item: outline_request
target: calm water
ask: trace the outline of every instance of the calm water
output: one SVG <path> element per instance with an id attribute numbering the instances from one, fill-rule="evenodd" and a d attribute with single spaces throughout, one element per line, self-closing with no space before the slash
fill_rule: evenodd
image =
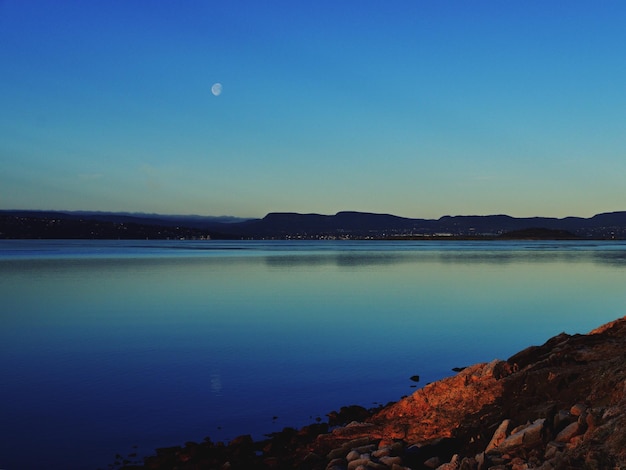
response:
<path id="1" fill-rule="evenodd" d="M 626 244 L 622 242 L 224 242 L 0 241 L 0 423 L 0 469 L 103 469 L 115 461 L 115 454 L 150 453 L 154 448 L 204 439 L 225 440 L 247 432 L 257 437 L 290 426 L 302 426 L 343 405 L 385 403 L 415 391 L 408 377 L 419 373 L 422 384 L 450 375 L 452 367 L 507 357 L 531 344 L 540 344 L 558 332 L 581 333 L 626 314 Z"/>

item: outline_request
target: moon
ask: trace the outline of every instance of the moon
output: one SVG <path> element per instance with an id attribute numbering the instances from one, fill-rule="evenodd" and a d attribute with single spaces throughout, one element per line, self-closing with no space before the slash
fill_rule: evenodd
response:
<path id="1" fill-rule="evenodd" d="M 219 96 L 222 92 L 222 84 L 218 82 L 219 83 L 214 83 L 211 87 L 211 91 L 214 96 Z"/>

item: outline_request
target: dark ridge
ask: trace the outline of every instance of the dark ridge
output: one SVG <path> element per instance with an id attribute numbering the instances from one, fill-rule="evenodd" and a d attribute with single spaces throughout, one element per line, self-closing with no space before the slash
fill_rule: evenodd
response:
<path id="1" fill-rule="evenodd" d="M 358 239 L 425 239 L 429 238 L 472 239 L 514 238 L 561 239 L 626 239 L 626 211 L 598 214 L 590 218 L 568 217 L 562 219 L 541 217 L 517 218 L 506 215 L 470 216 L 445 216 L 438 219 L 415 219 L 386 214 L 346 211 L 331 215 L 280 212 L 270 213 L 261 219 L 242 220 L 225 217 L 175 216 L 117 213 L 42 211 L 0 211 L 0 238 L 58 238 L 60 230 L 53 229 L 55 223 L 63 227 L 63 236 L 71 238 L 120 238 L 120 230 L 127 234 L 130 226 L 153 226 L 152 229 L 133 227 L 135 237 L 170 237 L 186 230 L 190 236 L 199 236 L 199 231 L 208 233 L 212 238 L 295 239 L 345 238 Z M 115 228 L 103 228 L 102 224 L 117 224 L 125 229 Z"/>

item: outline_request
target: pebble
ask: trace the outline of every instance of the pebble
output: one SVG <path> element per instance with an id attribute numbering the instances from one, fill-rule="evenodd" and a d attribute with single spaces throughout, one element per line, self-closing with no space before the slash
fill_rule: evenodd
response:
<path id="1" fill-rule="evenodd" d="M 441 465 L 441 461 L 440 461 L 439 457 L 435 456 L 428 459 L 423 463 L 426 467 L 430 468 L 435 469 Z"/>
<path id="2" fill-rule="evenodd" d="M 348 462 L 348 470 L 355 470 L 360 466 L 366 466 L 370 461 L 369 459 L 365 459 L 359 458 Z"/>
<path id="3" fill-rule="evenodd" d="M 358 446 L 360 447 L 353 448 L 353 450 L 362 454 L 369 453 L 373 452 L 376 448 L 377 447 L 373 444 L 367 444 L 369 445 Z"/>
<path id="4" fill-rule="evenodd" d="M 437 466 L 437 470 L 457 470 L 459 469 L 461 460 L 458 454 L 454 454 L 450 462 L 446 463 L 443 464 L 438 467 Z"/>
<path id="5" fill-rule="evenodd" d="M 584 404 L 578 403 L 571 407 L 570 412 L 573 416 L 579 416 L 583 414 L 583 412 L 585 412 L 587 408 Z"/>
<path id="6" fill-rule="evenodd" d="M 403 465 L 393 464 L 391 468 L 391 470 L 411 470 L 410 468 L 402 466 Z"/>
<path id="7" fill-rule="evenodd" d="M 555 457 L 557 453 L 563 447 L 561 443 L 551 442 L 549 442 L 546 446 L 544 457 L 547 461 Z"/>
<path id="8" fill-rule="evenodd" d="M 398 465 L 402 465 L 403 462 L 401 457 L 397 456 L 384 456 L 380 457 L 380 462 L 385 465 L 389 467 L 393 466 L 394 464 Z"/>
<path id="9" fill-rule="evenodd" d="M 343 469 L 345 470 L 347 463 L 345 459 L 339 458 L 335 458 L 337 459 L 332 459 L 328 464 L 326 468 L 326 470 L 330 470 Z"/>
<path id="10" fill-rule="evenodd" d="M 565 443 L 567 442 L 579 433 L 580 426 L 577 420 L 567 426 L 556 435 L 555 441 Z"/>
<path id="11" fill-rule="evenodd" d="M 572 415 L 569 411 L 564 410 L 560 410 L 555 414 L 553 423 L 554 427 L 554 428 L 558 428 L 562 427 L 564 423 L 565 423 L 569 424 L 572 420 L 573 416 Z"/>
<path id="12" fill-rule="evenodd" d="M 391 455 L 391 447 L 387 446 L 374 451 L 371 453 L 372 457 L 380 459 L 382 457 L 388 456 Z"/>

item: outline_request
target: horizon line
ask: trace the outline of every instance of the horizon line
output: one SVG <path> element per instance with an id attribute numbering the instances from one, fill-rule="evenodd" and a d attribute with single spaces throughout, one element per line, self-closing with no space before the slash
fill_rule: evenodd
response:
<path id="1" fill-rule="evenodd" d="M 570 218 L 589 219 L 599 215 L 621 213 L 626 211 L 626 210 L 610 211 L 599 212 L 587 217 L 578 215 L 570 215 L 562 217 L 534 215 L 532 216 L 516 216 L 505 213 L 477 214 L 446 214 L 442 215 L 437 218 L 415 217 L 411 217 L 399 215 L 389 212 L 378 212 L 351 210 L 342 210 L 338 211 L 333 214 L 316 212 L 277 211 L 271 211 L 260 217 L 251 217 L 231 215 L 203 215 L 195 213 L 166 213 L 116 210 L 93 210 L 77 209 L 73 210 L 59 209 L 0 209 L 0 212 L 50 212 L 72 214 L 103 214 L 118 215 L 141 216 L 166 217 L 213 218 L 225 218 L 247 220 L 260 220 L 272 214 L 314 215 L 332 217 L 344 213 L 356 213 L 361 214 L 391 216 L 405 219 L 424 220 L 440 220 L 447 217 L 451 218 L 458 217 L 494 217 L 503 216 L 518 219 L 532 219 L 537 218 L 561 220 Z"/>

